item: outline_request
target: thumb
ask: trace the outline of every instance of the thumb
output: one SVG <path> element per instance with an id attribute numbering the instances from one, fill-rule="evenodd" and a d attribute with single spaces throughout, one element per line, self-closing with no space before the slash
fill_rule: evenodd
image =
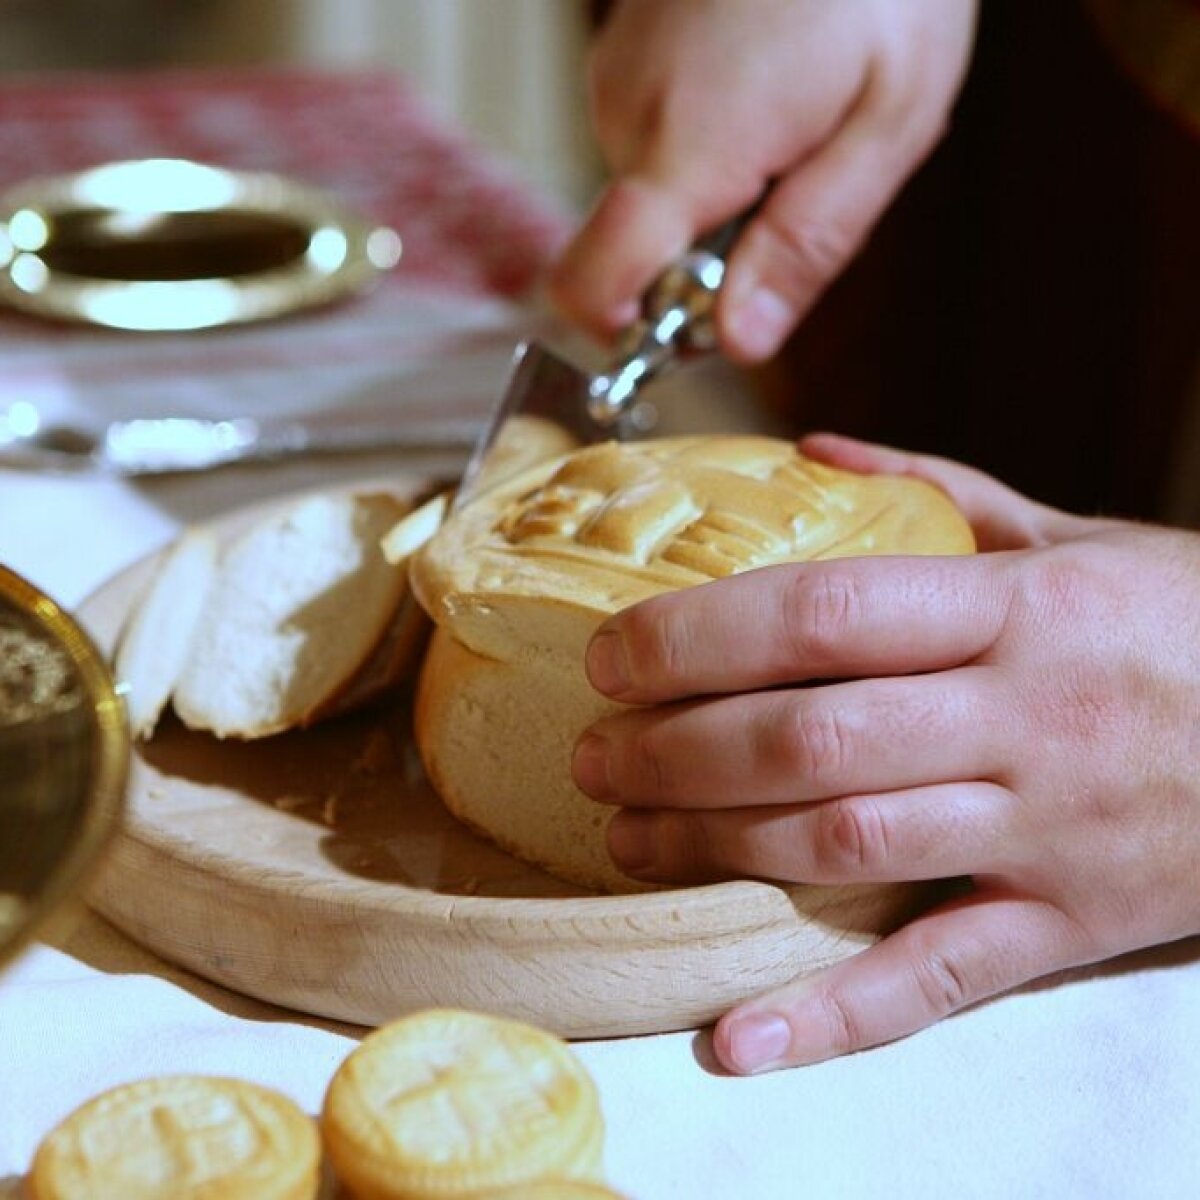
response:
<path id="1" fill-rule="evenodd" d="M 1061 541 L 1080 535 L 1092 526 L 1090 521 L 1032 501 L 983 472 L 945 458 L 915 454 L 830 433 L 815 433 L 800 439 L 799 448 L 804 455 L 828 465 L 860 473 L 901 475 L 920 479 L 944 491 L 968 519 L 981 551 L 1015 550 Z"/>
<path id="2" fill-rule="evenodd" d="M 941 906 L 855 956 L 740 1004 L 720 1019 L 713 1033 L 713 1048 L 722 1065 L 735 1073 L 744 1074 L 818 1062 L 904 1037 L 966 1007 L 1034 979 L 1090 959 L 1070 922 L 1059 910 L 1029 897 L 977 894 Z"/>

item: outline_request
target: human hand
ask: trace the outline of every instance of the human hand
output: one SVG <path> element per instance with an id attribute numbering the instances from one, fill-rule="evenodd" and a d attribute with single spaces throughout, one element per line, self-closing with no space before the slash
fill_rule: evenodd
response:
<path id="1" fill-rule="evenodd" d="M 768 358 L 855 253 L 892 197 L 940 137 L 970 54 L 976 0 L 624 0 L 610 18 L 594 46 L 591 70 L 593 120 L 601 149 L 615 178 L 553 272 L 550 291 L 561 310 L 588 329 L 608 335 L 636 318 L 639 298 L 662 269 L 701 235 L 749 207 L 773 179 L 771 196 L 747 228 L 731 258 L 716 313 L 723 350 L 738 361 Z"/>
<path id="2" fill-rule="evenodd" d="M 968 515 L 983 553 L 961 558 L 860 558 L 768 568 L 654 598 L 607 620 L 590 645 L 586 666 L 594 686 L 616 699 L 644 706 L 599 722 L 577 747 L 574 769 L 578 786 L 597 799 L 624 806 L 610 825 L 609 848 L 619 866 L 641 880 L 693 882 L 746 875 L 829 885 L 970 877 L 971 891 L 930 911 L 855 957 L 736 1006 L 715 1027 L 714 1048 L 724 1066 L 741 1073 L 813 1062 L 901 1037 L 964 1007 L 1051 972 L 1200 932 L 1200 535 L 1071 516 L 1034 504 L 972 469 L 823 435 L 800 444 L 810 456 L 850 469 L 913 474 L 943 487 Z"/>

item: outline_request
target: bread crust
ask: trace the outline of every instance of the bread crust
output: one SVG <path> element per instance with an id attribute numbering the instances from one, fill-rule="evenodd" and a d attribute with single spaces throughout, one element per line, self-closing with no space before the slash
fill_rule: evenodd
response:
<path id="1" fill-rule="evenodd" d="M 69 1114 L 39 1145 L 29 1174 L 28 1189 L 31 1200 L 61 1200 L 84 1195 L 102 1200 L 163 1200 L 184 1195 L 221 1197 L 225 1200 L 310 1200 L 318 1194 L 320 1149 L 317 1127 L 290 1099 L 271 1089 L 239 1079 L 196 1075 L 178 1075 L 146 1079 L 119 1086 L 98 1095 Z"/>
<path id="2" fill-rule="evenodd" d="M 807 460 L 789 443 L 771 438 L 719 435 L 592 447 L 528 470 L 482 496 L 453 516 L 410 563 L 414 593 L 438 625 L 422 668 L 415 722 L 416 743 L 434 787 L 454 814 L 510 852 L 573 883 L 610 891 L 641 890 L 612 866 L 604 834 L 612 810 L 579 793 L 570 777 L 571 752 L 578 737 L 595 719 L 621 708 L 592 691 L 582 669 L 587 640 L 606 616 L 651 595 L 774 564 L 868 554 L 960 554 L 974 552 L 974 539 L 967 521 L 942 492 L 913 478 L 856 475 Z"/>
<path id="3" fill-rule="evenodd" d="M 631 444 L 603 443 L 535 466 L 502 483 L 454 514 L 412 560 L 410 578 L 417 598 L 436 623 L 480 654 L 509 661 L 520 656 L 532 641 L 549 646 L 560 626 L 542 627 L 547 616 L 561 617 L 568 629 L 578 620 L 592 623 L 649 596 L 773 564 L 866 554 L 961 554 L 975 550 L 969 525 L 947 497 L 931 485 L 911 477 L 856 475 L 804 458 L 785 440 L 745 435 L 670 437 Z"/>
<path id="4" fill-rule="evenodd" d="M 357 1195 L 385 1200 L 465 1200 L 500 1193 L 504 1188 L 553 1178 L 600 1184 L 602 1179 L 604 1124 L 595 1083 L 563 1041 L 534 1026 L 482 1013 L 450 1009 L 429 1009 L 401 1018 L 375 1031 L 345 1060 L 329 1084 L 320 1120 L 329 1155 L 339 1176 Z"/>
<path id="5" fill-rule="evenodd" d="M 561 764 L 576 735 L 588 722 L 619 708 L 578 683 L 566 683 L 530 667 L 518 668 L 475 654 L 443 629 L 434 629 L 417 688 L 414 716 L 415 737 L 431 784 L 450 812 L 467 826 L 515 856 L 562 879 L 594 890 L 614 893 L 652 890 L 617 871 L 606 852 L 605 831 L 614 810 L 579 793 Z M 547 692 L 561 702 L 527 708 L 521 701 Z"/>
<path id="6" fill-rule="evenodd" d="M 221 736 L 249 740 L 308 725 L 370 702 L 414 670 L 428 632 L 428 619 L 410 597 L 405 569 L 385 561 L 379 541 L 411 507 L 407 500 L 385 491 L 309 495 L 259 517 L 218 553 L 214 537 L 202 531 L 187 532 L 165 556 L 148 592 L 130 614 L 115 660 L 118 676 L 130 690 L 136 735 L 149 738 L 168 697 L 185 725 Z"/>

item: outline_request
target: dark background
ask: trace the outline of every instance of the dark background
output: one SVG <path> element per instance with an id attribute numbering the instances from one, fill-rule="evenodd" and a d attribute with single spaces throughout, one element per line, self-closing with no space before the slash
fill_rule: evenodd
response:
<path id="1" fill-rule="evenodd" d="M 767 406 L 792 430 L 831 429 L 973 463 L 1037 498 L 1078 512 L 1179 519 L 1180 476 L 1200 474 L 1200 438 L 1186 431 L 1193 409 L 1200 409 L 1200 142 L 1181 117 L 1169 115 L 1120 65 L 1120 47 L 1104 42 L 1080 0 L 984 0 L 975 57 L 947 138 L 899 196 L 866 247 L 774 362 L 755 374 Z"/>
<path id="2" fill-rule="evenodd" d="M 899 198 L 860 257 L 761 380 L 769 403 L 801 428 L 828 428 L 956 458 L 984 468 L 1027 494 L 1071 510 L 1153 518 L 1166 516 L 1174 473 L 1200 470 L 1183 456 L 1184 428 L 1200 390 L 1200 146 L 1180 118 L 1164 113 L 1122 70 L 1081 9 L 1072 3 L 985 3 L 976 57 L 947 138 Z"/>

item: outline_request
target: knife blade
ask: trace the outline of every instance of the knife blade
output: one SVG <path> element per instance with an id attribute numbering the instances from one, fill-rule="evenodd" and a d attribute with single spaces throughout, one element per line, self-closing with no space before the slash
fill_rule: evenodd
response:
<path id="1" fill-rule="evenodd" d="M 452 510 L 459 508 L 477 492 L 485 479 L 498 483 L 501 475 L 510 473 L 497 467 L 506 446 L 504 433 L 513 428 L 515 418 L 538 419 L 549 422 L 560 430 L 565 438 L 586 446 L 604 435 L 613 436 L 608 428 L 599 426 L 589 411 L 593 377 L 541 342 L 525 341 L 516 347 L 508 386 L 472 451 L 453 499 Z M 513 456 L 512 469 L 524 464 L 521 455 Z"/>
<path id="2" fill-rule="evenodd" d="M 491 486 L 530 461 L 528 455 L 512 454 L 505 435 L 519 419 L 538 418 L 582 446 L 609 439 L 624 440 L 650 432 L 654 424 L 654 407 L 641 396 L 642 388 L 663 370 L 683 358 L 714 350 L 717 344 L 712 316 L 728 256 L 745 224 L 757 209 L 758 204 L 702 239 L 661 274 L 643 298 L 642 315 L 619 339 L 616 354 L 606 371 L 593 375 L 540 342 L 528 341 L 518 346 L 507 388 L 475 446 L 448 509 L 453 513 L 471 500 L 483 486 Z M 504 461 L 506 449 L 511 467 L 506 470 Z"/>

